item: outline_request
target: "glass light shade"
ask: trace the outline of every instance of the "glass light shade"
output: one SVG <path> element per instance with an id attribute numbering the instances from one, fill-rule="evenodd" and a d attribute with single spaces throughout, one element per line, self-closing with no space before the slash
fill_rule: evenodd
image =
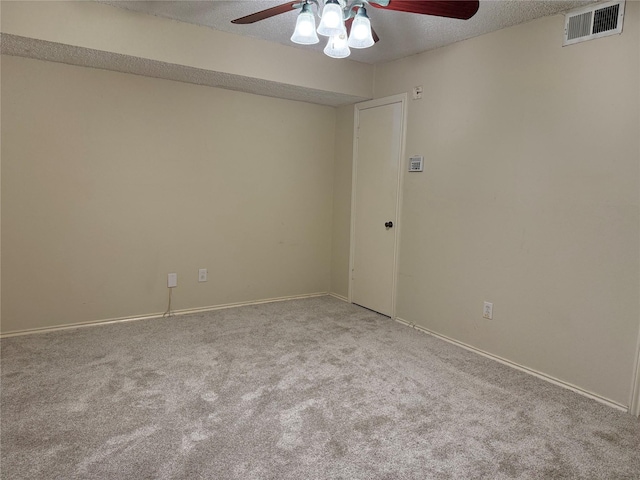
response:
<path id="1" fill-rule="evenodd" d="M 330 37 L 324 50 L 325 54 L 333 58 L 344 58 L 350 56 L 350 51 L 347 38 L 346 29 L 337 35 L 334 35 Z"/>
<path id="2" fill-rule="evenodd" d="M 304 4 L 301 12 L 298 16 L 295 29 L 291 39 L 292 42 L 305 45 L 309 45 L 318 43 L 319 39 L 316 33 L 314 15 L 309 4 Z"/>
<path id="3" fill-rule="evenodd" d="M 360 7 L 353 21 L 348 41 L 348 46 L 354 48 L 366 48 L 371 47 L 375 43 L 372 36 L 370 20 L 366 14 L 366 10 L 362 7 Z"/>
<path id="4" fill-rule="evenodd" d="M 344 22 L 342 9 L 337 1 L 338 0 L 327 0 L 322 12 L 321 22 L 317 29 L 317 33 L 324 36 L 331 36 L 340 34 L 344 28 Z"/>

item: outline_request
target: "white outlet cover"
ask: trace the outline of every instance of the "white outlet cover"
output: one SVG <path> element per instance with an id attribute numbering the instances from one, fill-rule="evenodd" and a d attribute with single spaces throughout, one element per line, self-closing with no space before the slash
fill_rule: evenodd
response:
<path id="1" fill-rule="evenodd" d="M 207 275 L 208 273 L 206 268 L 204 269 L 199 269 L 198 277 L 198 281 L 201 282 L 206 282 L 207 280 Z"/>
<path id="2" fill-rule="evenodd" d="M 177 273 L 169 273 L 168 276 L 168 284 L 167 282 L 168 288 L 172 288 L 177 287 Z"/>
<path id="3" fill-rule="evenodd" d="M 493 303 L 488 302 L 484 302 L 483 311 L 483 318 L 492 320 L 493 316 L 493 311 L 492 313 L 493 307 Z"/>

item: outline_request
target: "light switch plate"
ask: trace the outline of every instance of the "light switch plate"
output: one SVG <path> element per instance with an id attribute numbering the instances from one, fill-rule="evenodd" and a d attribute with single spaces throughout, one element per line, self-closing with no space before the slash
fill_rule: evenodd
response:
<path id="1" fill-rule="evenodd" d="M 422 172 L 424 167 L 424 157 L 420 155 L 415 155 L 410 157 L 409 162 L 409 172 Z"/>

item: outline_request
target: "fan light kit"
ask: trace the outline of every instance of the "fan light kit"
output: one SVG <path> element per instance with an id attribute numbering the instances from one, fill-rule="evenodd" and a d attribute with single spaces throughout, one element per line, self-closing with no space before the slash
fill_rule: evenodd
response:
<path id="1" fill-rule="evenodd" d="M 321 16 L 319 0 L 292 1 L 233 20 L 234 24 L 250 24 L 296 9 L 301 9 L 290 41 L 303 45 L 311 45 L 319 43 L 318 34 L 329 38 L 323 53 L 333 58 L 344 58 L 349 56 L 351 52 L 350 48 L 362 49 L 370 47 L 380 40 L 373 29 L 364 4 L 382 9 L 468 20 L 476 13 L 479 7 L 479 0 L 325 0 Z M 315 5 L 320 19 L 317 29 L 312 5 Z"/>

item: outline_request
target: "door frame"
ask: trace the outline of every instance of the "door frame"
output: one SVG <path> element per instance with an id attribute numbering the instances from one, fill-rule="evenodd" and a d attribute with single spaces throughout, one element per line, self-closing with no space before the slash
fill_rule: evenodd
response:
<path id="1" fill-rule="evenodd" d="M 356 204 L 357 172 L 358 146 L 358 134 L 360 118 L 360 111 L 396 103 L 401 103 L 400 148 L 398 164 L 396 207 L 394 234 L 394 250 L 391 301 L 391 318 L 396 319 L 396 302 L 398 271 L 399 247 L 400 243 L 401 221 L 402 189 L 404 178 L 404 162 L 406 143 L 407 105 L 407 94 L 403 93 L 354 104 L 353 156 L 352 161 L 352 184 L 351 197 L 350 242 L 348 297 L 349 303 L 353 303 L 352 297 L 353 285 L 353 276 L 355 252 L 355 226 Z"/>
<path id="2" fill-rule="evenodd" d="M 634 377 L 632 378 L 631 391 L 631 396 L 629 409 L 629 413 L 638 417 L 640 417 L 640 331 L 639 329 L 638 336 L 636 352 L 636 358 L 634 372 Z"/>

